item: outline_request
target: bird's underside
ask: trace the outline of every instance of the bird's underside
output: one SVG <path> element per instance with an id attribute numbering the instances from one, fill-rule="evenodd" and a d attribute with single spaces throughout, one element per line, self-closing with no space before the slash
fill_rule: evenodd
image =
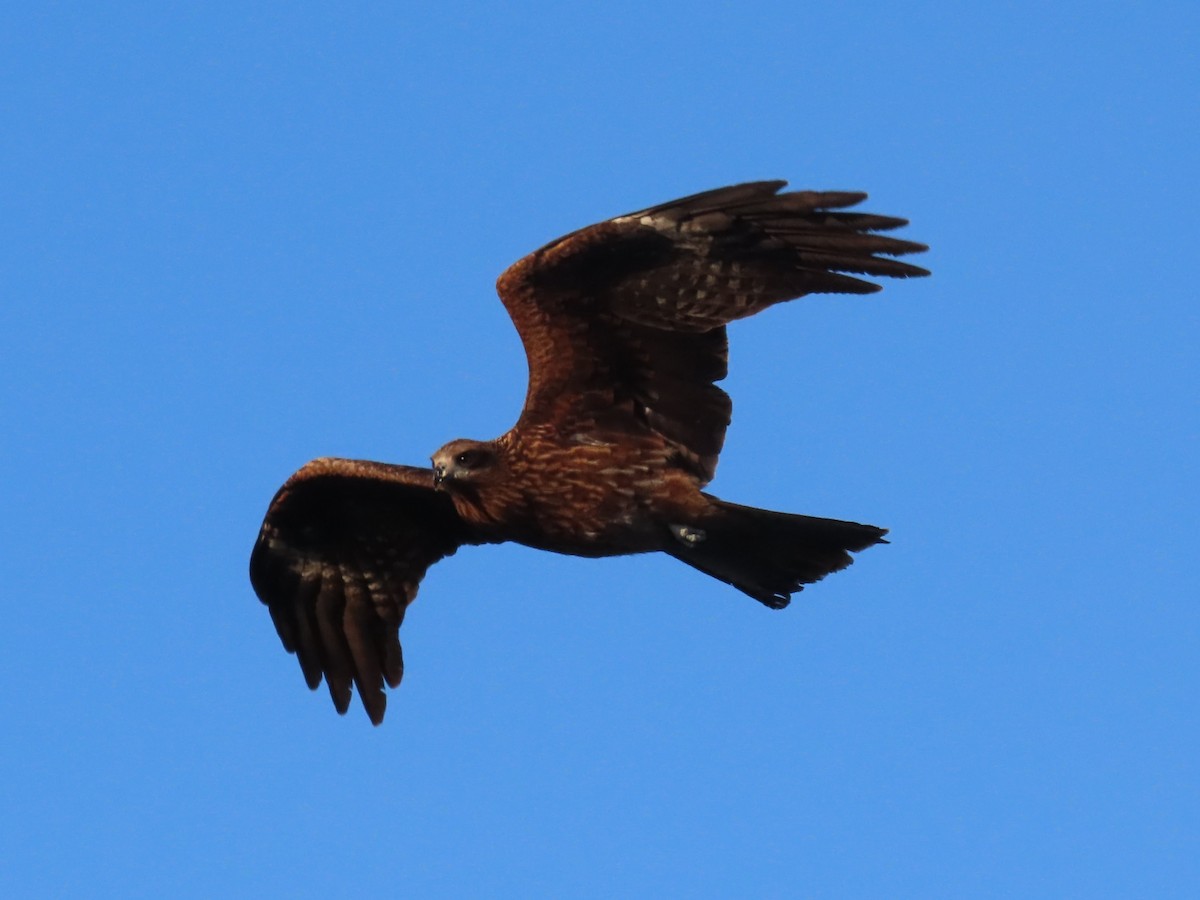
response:
<path id="1" fill-rule="evenodd" d="M 920 277 L 928 272 L 893 257 L 925 250 L 924 245 L 879 234 L 906 224 L 902 219 L 845 211 L 866 196 L 847 192 L 780 192 L 782 181 L 736 185 L 677 200 L 575 231 L 520 260 L 499 277 L 498 292 L 523 341 L 529 365 L 528 395 L 516 426 L 494 441 L 452 440 L 433 455 L 431 469 L 323 457 L 302 467 L 280 489 L 269 507 L 250 561 L 253 588 L 268 607 L 285 649 L 296 654 L 311 689 L 325 679 L 338 712 L 346 712 L 354 685 L 373 723 L 383 720 L 386 685 L 396 687 L 404 674 L 398 628 L 428 567 L 463 545 L 513 541 L 556 552 L 594 557 L 661 551 L 773 607 L 787 606 L 791 594 L 852 562 L 851 554 L 881 541 L 886 530 L 869 525 L 761 510 L 727 503 L 702 490 L 714 474 L 731 411 L 730 397 L 716 385 L 727 372 L 726 324 L 809 293 L 872 293 L 880 287 L 856 276 Z"/>

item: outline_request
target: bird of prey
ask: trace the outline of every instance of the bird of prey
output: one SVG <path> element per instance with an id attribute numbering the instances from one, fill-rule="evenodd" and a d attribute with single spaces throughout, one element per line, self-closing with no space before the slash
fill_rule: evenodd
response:
<path id="1" fill-rule="evenodd" d="M 530 372 L 525 403 L 515 427 L 493 441 L 454 439 L 433 454 L 431 468 L 332 458 L 315 459 L 290 476 L 271 501 L 250 559 L 250 579 L 288 652 L 296 654 L 310 689 L 325 680 L 338 713 L 347 711 L 354 685 L 373 724 L 383 721 L 386 686 L 397 687 L 404 671 L 398 629 L 427 569 L 462 546 L 513 541 L 535 548 L 590 558 L 661 551 L 778 610 L 789 603 L 791 594 L 852 563 L 851 554 L 881 541 L 887 530 L 870 525 L 756 509 L 727 502 L 702 490 L 713 477 L 732 410 L 729 396 L 715 384 L 727 375 L 727 323 L 810 293 L 868 294 L 880 287 L 854 276 L 914 277 L 929 273 L 894 257 L 926 250 L 925 245 L 880 234 L 908 223 L 903 219 L 847 210 L 867 195 L 840 191 L 783 191 L 783 180 L 723 187 L 627 214 L 569 233 L 521 259 L 500 276 L 496 289 L 523 342 Z"/>

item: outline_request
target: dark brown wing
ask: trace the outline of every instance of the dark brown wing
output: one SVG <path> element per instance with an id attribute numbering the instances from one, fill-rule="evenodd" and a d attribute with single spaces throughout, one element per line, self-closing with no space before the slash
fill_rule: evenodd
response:
<path id="1" fill-rule="evenodd" d="M 288 479 L 270 505 L 250 559 L 250 578 L 257 595 L 268 608 L 285 650 L 296 654 L 308 686 L 315 691 L 324 675 L 337 712 L 346 713 L 353 683 L 372 722 L 379 725 L 386 709 L 384 686 L 398 687 L 404 670 L 398 629 L 428 567 L 471 540 L 448 495 L 434 490 L 431 470 L 360 461 L 325 458 L 312 461 Z"/>
<path id="2" fill-rule="evenodd" d="M 727 374 L 726 323 L 809 293 L 872 293 L 880 287 L 846 273 L 900 277 L 928 275 L 926 270 L 888 257 L 923 251 L 924 245 L 876 234 L 906 224 L 905 219 L 838 211 L 861 202 L 866 194 L 846 192 L 779 192 L 786 182 L 770 181 L 720 188 L 612 219 L 569 234 L 518 261 L 499 278 L 497 289 L 521 336 L 529 362 L 529 387 L 519 427 L 550 423 L 561 431 L 601 437 L 624 431 L 652 431 L 677 448 L 681 459 L 703 484 L 712 478 L 732 409 L 728 396 L 714 384 Z"/>

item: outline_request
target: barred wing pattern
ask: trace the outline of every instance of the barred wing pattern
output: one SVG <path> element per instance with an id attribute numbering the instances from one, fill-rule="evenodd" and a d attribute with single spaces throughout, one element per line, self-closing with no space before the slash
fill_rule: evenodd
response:
<path id="1" fill-rule="evenodd" d="M 731 400 L 715 383 L 727 375 L 726 323 L 754 314 L 775 303 L 814 293 L 873 293 L 881 288 L 854 275 L 905 277 L 927 275 L 926 270 L 890 257 L 925 251 L 925 245 L 876 233 L 908 224 L 904 219 L 841 210 L 867 198 L 862 192 L 780 192 L 787 182 L 767 181 L 716 189 L 625 215 L 568 234 L 517 262 L 499 278 L 497 289 L 525 344 L 531 376 L 519 428 L 552 422 L 561 433 L 590 433 L 602 438 L 623 433 L 654 433 L 677 449 L 681 460 L 703 485 L 712 479 L 731 414 Z"/>
<path id="2" fill-rule="evenodd" d="M 435 492 L 430 469 L 323 457 L 302 467 L 279 489 L 268 510 L 250 559 L 251 585 L 268 609 L 285 650 L 296 654 L 308 686 L 315 691 L 324 677 L 338 713 L 347 712 L 353 683 L 373 724 L 381 723 L 387 703 L 383 685 L 398 686 L 404 671 L 398 629 L 428 567 L 471 539 L 447 494 Z"/>

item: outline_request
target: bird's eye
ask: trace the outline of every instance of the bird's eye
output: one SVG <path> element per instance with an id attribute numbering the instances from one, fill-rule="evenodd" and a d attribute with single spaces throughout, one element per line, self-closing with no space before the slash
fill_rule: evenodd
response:
<path id="1" fill-rule="evenodd" d="M 465 468 L 476 468 L 482 465 L 486 460 L 486 454 L 478 450 L 469 450 L 456 455 L 455 460 L 456 464 Z"/>

